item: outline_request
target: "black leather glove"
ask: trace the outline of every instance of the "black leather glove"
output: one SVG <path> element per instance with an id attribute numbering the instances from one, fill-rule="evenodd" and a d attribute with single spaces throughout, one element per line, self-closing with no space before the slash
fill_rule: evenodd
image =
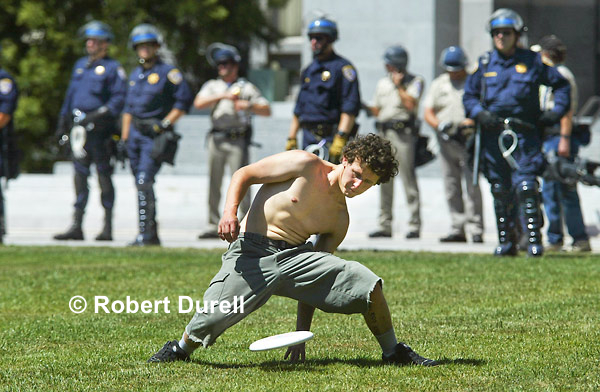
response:
<path id="1" fill-rule="evenodd" d="M 165 119 L 161 120 L 156 120 L 152 127 L 153 131 L 158 134 L 164 132 L 169 131 L 173 131 L 174 127 L 169 120 Z"/>
<path id="2" fill-rule="evenodd" d="M 500 123 L 501 122 L 499 117 L 492 113 L 486 110 L 483 110 L 477 114 L 476 119 L 480 126 L 484 128 L 492 128 L 497 127 Z"/>
<path id="3" fill-rule="evenodd" d="M 78 124 L 85 127 L 89 124 L 96 124 L 106 120 L 110 116 L 110 112 L 106 106 L 102 106 L 97 109 L 86 114 L 84 118 Z"/>
<path id="4" fill-rule="evenodd" d="M 538 120 L 538 123 L 543 126 L 552 126 L 558 123 L 560 120 L 562 116 L 558 113 L 554 111 L 544 111 L 540 116 Z"/>
<path id="5" fill-rule="evenodd" d="M 58 121 L 57 128 L 55 132 L 55 138 L 60 146 L 61 146 L 67 143 L 69 138 L 68 136 L 70 119 L 69 118 L 65 116 L 61 116 Z"/>
<path id="6" fill-rule="evenodd" d="M 125 163 L 125 162 L 128 157 L 127 148 L 126 143 L 127 145 L 127 141 L 121 139 L 117 141 L 116 146 L 115 157 L 118 162 L 121 162 L 124 167 Z"/>

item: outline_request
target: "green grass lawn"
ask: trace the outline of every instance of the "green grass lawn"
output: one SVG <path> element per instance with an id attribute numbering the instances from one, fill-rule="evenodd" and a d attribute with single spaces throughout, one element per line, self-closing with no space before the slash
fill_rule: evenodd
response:
<path id="1" fill-rule="evenodd" d="M 422 355 L 442 360 L 442 366 L 431 368 L 383 366 L 379 346 L 367 329 L 361 315 L 341 315 L 316 312 L 313 323 L 314 339 L 307 343 L 307 361 L 294 365 L 283 361 L 284 349 L 256 353 L 247 349 L 255 339 L 295 329 L 295 302 L 279 296 L 223 334 L 211 348 L 197 350 L 191 363 L 152 365 L 145 361 L 168 340 L 179 339 L 192 314 L 177 314 L 177 297 L 185 295 L 201 301 L 206 286 L 219 267 L 221 250 L 79 248 L 57 247 L 11 247 L 0 247 L 0 390 L 64 390 L 286 391 L 323 390 L 466 391 L 600 391 L 600 261 L 597 256 L 550 255 L 540 259 L 513 258 L 500 260 L 492 256 L 395 252 L 341 252 L 340 256 L 362 262 L 385 280 L 384 289 L 399 339 L 406 342 Z M 169 296 L 171 313 L 106 314 L 93 312 L 93 296 L 106 296 L 113 300 L 159 300 Z M 88 310 L 76 315 L 69 310 L 69 299 L 77 294 L 87 298 Z"/>

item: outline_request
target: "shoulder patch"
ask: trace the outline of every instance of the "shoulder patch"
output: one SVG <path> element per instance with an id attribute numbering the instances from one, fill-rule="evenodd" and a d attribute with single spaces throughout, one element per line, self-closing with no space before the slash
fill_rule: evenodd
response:
<path id="1" fill-rule="evenodd" d="M 177 85 L 181 83 L 183 79 L 181 72 L 178 69 L 174 68 L 168 72 L 167 77 L 170 82 L 176 85 Z"/>
<path id="2" fill-rule="evenodd" d="M 13 87 L 13 81 L 9 78 L 4 78 L 0 80 L 0 93 L 4 95 L 8 94 L 12 91 Z"/>
<path id="3" fill-rule="evenodd" d="M 356 79 L 356 72 L 353 66 L 351 65 L 344 65 L 346 66 L 342 67 L 342 73 L 346 79 L 350 82 L 354 82 Z"/>
<path id="4" fill-rule="evenodd" d="M 419 95 L 421 94 L 423 89 L 424 85 L 423 81 L 419 78 L 416 78 L 412 84 L 414 85 L 414 87 Z"/>
<path id="5" fill-rule="evenodd" d="M 127 78 L 126 72 L 122 66 L 119 66 L 117 69 L 117 73 L 119 77 L 119 78 L 123 79 L 123 80 Z"/>

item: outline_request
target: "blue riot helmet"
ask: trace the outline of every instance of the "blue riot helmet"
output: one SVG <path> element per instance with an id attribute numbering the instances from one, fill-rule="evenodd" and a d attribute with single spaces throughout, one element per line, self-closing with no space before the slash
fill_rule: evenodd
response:
<path id="1" fill-rule="evenodd" d="M 464 52 L 460 47 L 456 46 L 450 46 L 442 51 L 439 61 L 440 66 L 449 72 L 453 72 L 460 71 L 464 69 L 468 63 L 467 58 Z"/>
<path id="2" fill-rule="evenodd" d="M 78 36 L 85 39 L 94 38 L 103 40 L 107 41 L 111 41 L 115 38 L 111 28 L 105 23 L 98 21 L 94 20 L 87 23 L 81 27 L 78 31 Z"/>
<path id="3" fill-rule="evenodd" d="M 403 72 L 405 71 L 408 63 L 408 54 L 405 48 L 399 45 L 395 45 L 387 48 L 384 54 L 384 60 L 385 64 L 390 65 L 397 69 L 398 71 Z"/>
<path id="4" fill-rule="evenodd" d="M 329 19 L 322 17 L 314 20 L 309 23 L 307 33 L 309 37 L 313 34 L 323 34 L 327 35 L 331 38 L 331 42 L 337 41 L 338 37 L 338 31 L 337 24 L 333 21 Z"/>
<path id="5" fill-rule="evenodd" d="M 241 61 L 241 57 L 238 50 L 234 46 L 228 45 L 218 42 L 216 42 L 208 46 L 206 53 L 207 60 L 211 66 L 216 67 L 220 63 L 228 61 L 232 61 L 239 64 Z"/>
<path id="6" fill-rule="evenodd" d="M 150 24 L 143 23 L 134 27 L 130 34 L 129 39 L 129 47 L 135 50 L 135 46 L 139 44 L 153 42 L 159 45 L 163 44 L 162 43 L 162 36 L 156 27 Z"/>
<path id="7" fill-rule="evenodd" d="M 518 34 L 526 30 L 523 20 L 520 15 L 511 9 L 505 8 L 500 8 L 495 11 L 490 17 L 487 24 L 487 31 L 491 33 L 494 30 L 500 28 L 510 28 L 514 29 Z"/>

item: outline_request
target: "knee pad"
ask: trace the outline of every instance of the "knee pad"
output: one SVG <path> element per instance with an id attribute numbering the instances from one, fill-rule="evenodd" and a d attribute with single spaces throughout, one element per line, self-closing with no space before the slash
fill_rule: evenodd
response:
<path id="1" fill-rule="evenodd" d="M 537 180 L 524 180 L 518 184 L 517 189 L 517 193 L 520 198 L 531 197 L 537 197 L 539 194 L 539 184 Z"/>
<path id="2" fill-rule="evenodd" d="M 147 192 L 151 191 L 153 187 L 153 181 L 149 181 L 147 177 L 145 172 L 140 172 L 136 177 L 136 187 L 138 191 Z"/>

